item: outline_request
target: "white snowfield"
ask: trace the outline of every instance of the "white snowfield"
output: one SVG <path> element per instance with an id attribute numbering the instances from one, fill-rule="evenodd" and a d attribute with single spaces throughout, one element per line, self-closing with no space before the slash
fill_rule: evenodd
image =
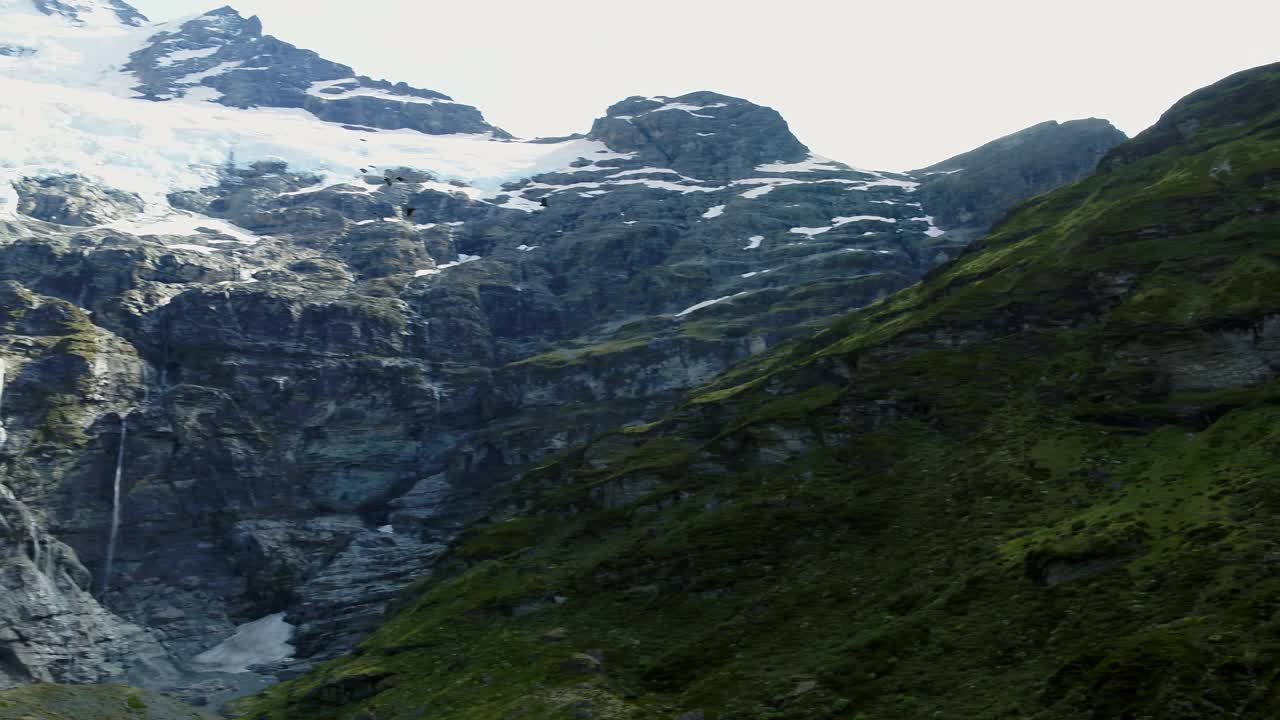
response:
<path id="1" fill-rule="evenodd" d="M 635 154 L 613 152 L 600 142 L 583 139 L 541 143 L 496 139 L 488 134 L 430 135 L 411 130 L 358 131 L 322 120 L 302 109 L 265 108 L 239 109 L 216 104 L 220 91 L 199 83 L 222 73 L 261 70 L 231 60 L 200 71 L 195 61 L 213 56 L 215 49 L 172 49 L 159 60 L 162 65 L 194 68 L 179 80 L 175 96 L 160 103 L 135 97 L 136 77 L 124 70 L 131 53 L 148 45 L 157 33 L 174 31 L 200 15 L 133 28 L 118 21 L 107 0 L 73 0 L 83 11 L 84 23 L 38 12 L 30 0 L 0 0 L 0 44 L 25 48 L 21 54 L 0 57 L 0 219 L 16 217 L 18 197 L 12 183 L 20 178 L 78 174 L 100 185 L 136 194 L 145 203 L 142 215 L 113 224 L 118 231 L 196 236 L 206 226 L 250 244 L 257 239 L 243 230 L 170 208 L 168 194 L 218 184 L 223 167 L 267 160 L 284 161 L 292 172 L 317 174 L 321 181 L 298 194 L 349 184 L 363 187 L 361 170 L 404 166 L 433 174 L 423 187 L 530 214 L 542 210 L 542 198 L 528 198 L 528 191 L 574 192 L 587 199 L 632 186 L 685 194 L 741 190 L 743 198 L 758 198 L 780 187 L 821 183 L 843 184 L 853 191 L 889 186 L 913 190 L 919 183 L 868 171 L 863 179 L 802 176 L 806 173 L 852 170 L 849 166 L 815 155 L 797 163 L 769 162 L 756 168 L 764 176 L 739 179 L 721 187 L 659 167 L 619 170 L 599 163 L 635 158 Z M 320 98 L 374 97 L 408 103 L 441 103 L 450 101 L 401 95 L 382 89 L 361 87 L 358 77 L 312 83 L 306 91 Z M 533 182 L 505 193 L 501 186 L 546 173 L 572 173 L 613 170 L 605 179 L 559 185 Z M 661 96 L 649 99 L 662 104 L 644 114 L 679 110 L 701 118 L 727 104 L 692 105 Z M 715 206 L 703 217 L 718 218 L 724 206 Z M 803 177 L 779 177 L 777 173 L 795 173 Z"/>
<path id="2" fill-rule="evenodd" d="M 748 294 L 744 291 L 732 295 L 728 295 L 713 299 L 700 302 L 693 305 L 673 315 L 674 318 L 681 318 L 705 308 L 736 297 Z"/>
<path id="3" fill-rule="evenodd" d="M 221 168 L 233 158 L 241 166 L 258 160 L 282 160 L 294 171 L 322 174 L 326 185 L 357 181 L 362 167 L 407 167 L 430 171 L 443 181 L 460 180 L 470 188 L 448 187 L 477 199 L 496 198 L 502 184 L 565 167 L 581 157 L 594 161 L 632 157 L 609 151 L 602 143 L 580 139 L 551 144 L 497 140 L 488 135 L 429 135 L 410 130 L 360 132 L 320 120 L 305 110 L 271 108 L 237 109 L 205 101 L 218 96 L 212 88 L 194 86 L 204 77 L 243 67 L 227 62 L 182 79 L 195 87 L 187 96 L 159 103 L 134 97 L 135 76 L 122 70 L 131 52 L 142 47 L 158 32 L 174 30 L 194 17 L 135 28 L 119 23 L 102 0 L 79 0 L 80 4 L 102 8 L 86 15 L 93 21 L 80 26 L 61 16 L 43 15 L 27 0 L 0 0 L 0 43 L 34 49 L 34 55 L 0 58 L 0 218 L 15 216 L 17 199 L 10 182 L 19 178 L 72 174 L 142 197 L 151 215 L 161 216 L 168 210 L 167 193 L 215 185 Z M 522 198 L 507 198 L 504 207 L 532 212 L 541 207 Z M 206 51 L 175 51 L 166 57 L 171 64 Z M 313 86 L 313 94 L 328 98 L 363 95 L 367 89 L 353 90 L 342 96 L 325 95 Z M 387 93 L 388 98 L 414 103 L 430 101 Z"/>
<path id="4" fill-rule="evenodd" d="M 838 227 L 842 225 L 854 222 L 869 221 L 874 221 L 888 223 L 897 223 L 897 219 L 878 216 L 866 215 L 861 215 L 857 216 L 840 216 L 832 218 L 833 227 Z"/>

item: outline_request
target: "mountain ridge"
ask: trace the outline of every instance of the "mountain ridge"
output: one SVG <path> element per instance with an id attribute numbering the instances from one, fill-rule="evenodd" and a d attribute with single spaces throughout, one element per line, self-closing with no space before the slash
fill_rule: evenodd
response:
<path id="1" fill-rule="evenodd" d="M 965 245 L 922 201 L 923 178 L 866 170 L 811 155 L 775 110 L 715 93 L 625 99 L 608 110 L 591 134 L 547 144 L 499 140 L 490 132 L 440 134 L 327 121 L 293 102 L 449 107 L 442 94 L 369 80 L 270 37 L 251 19 L 227 9 L 162 29 L 71 27 L 61 20 L 43 35 L 14 22 L 0 28 L 34 47 L 33 54 L 0 59 L 0 81 L 24 101 L 5 143 L 0 228 L 0 355 L 5 371 L 0 515 L 12 539 L 0 561 L 15 583 L 0 605 L 0 683 L 129 681 L 213 705 L 339 656 L 380 623 L 384 611 L 467 526 L 489 513 L 494 494 L 550 456 L 622 425 L 640 428 L 663 416 L 685 393 L 734 366 L 909 285 Z M 259 640 L 232 674 L 199 659 L 228 657 L 246 637 Z M 131 56 L 150 79 L 154 100 L 138 99 L 122 59 Z M 264 45 L 306 62 L 272 68 Z M 237 107 L 258 94 L 281 106 Z M 24 629 L 27 616 L 49 619 Z"/>
<path id="2" fill-rule="evenodd" d="M 1183 140 L 1019 205 L 983 240 L 907 289 L 742 364 L 686 396 L 661 420 L 616 429 L 540 465 L 513 486 L 487 520 L 464 533 L 399 612 L 355 652 L 244 704 L 245 716 L 278 720 L 426 712 L 445 717 L 794 718 L 862 717 L 1265 718 L 1280 704 L 1280 664 L 1271 642 L 1280 593 L 1268 561 L 1280 541 L 1274 529 L 1280 336 L 1279 127 L 1274 101 L 1242 122 L 1229 111 Z M 1231 107 L 1230 92 L 1201 91 L 1206 118 Z M 1265 95 L 1275 69 L 1263 67 L 1235 80 Z M 1141 136 L 1115 155 L 1145 147 Z"/>

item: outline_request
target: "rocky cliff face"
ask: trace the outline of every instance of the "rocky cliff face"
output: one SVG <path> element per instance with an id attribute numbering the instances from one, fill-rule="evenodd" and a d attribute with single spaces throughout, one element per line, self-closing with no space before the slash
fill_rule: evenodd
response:
<path id="1" fill-rule="evenodd" d="M 1271 647 L 1280 604 L 1280 532 L 1280 102 L 1280 64 L 1236 75 L 1177 104 L 1161 125 L 1113 151 L 1099 174 L 1024 203 L 954 261 L 927 273 L 920 283 L 740 364 L 689 394 L 655 422 L 617 428 L 548 461 L 506 488 L 490 517 L 463 533 L 400 612 L 351 654 L 244 704 L 245 717 L 276 720 L 427 715 L 461 717 L 869 718 L 1271 718 L 1280 713 L 1280 660 Z M 1170 125 L 1186 137 L 1170 143 Z"/>
<path id="2" fill-rule="evenodd" d="M 1061 123 L 1049 121 L 998 139 L 971 151 L 912 173 L 922 180 L 921 196 L 937 214 L 938 222 L 959 234 L 978 236 L 999 219 L 1005 210 L 1020 199 L 1034 196 L 1091 175 L 1108 151 L 1126 140 L 1125 135 L 1105 120 L 1092 118 Z"/>
<path id="3" fill-rule="evenodd" d="M 116 69 L 65 67 L 66 84 L 44 83 L 49 112 L 92 109 L 66 126 L 89 137 L 111 136 L 111 153 L 87 157 L 43 148 L 94 147 L 40 126 L 23 126 L 0 197 L 0 358 L 6 364 L 0 479 L 12 492 L 2 567 L 22 586 L 54 588 L 0 608 L 0 627 L 49 622 L 50 629 L 11 631 L 3 665 L 5 682 L 131 679 L 215 702 L 344 651 L 376 624 L 389 603 L 466 527 L 487 513 L 493 494 L 535 463 L 618 425 L 638 426 L 661 417 L 679 396 L 738 362 L 907 285 L 961 247 L 933 217 L 913 176 L 859 170 L 809 153 L 774 110 L 715 93 L 624 100 L 584 137 L 518 143 L 439 93 L 376 82 L 263 34 L 259 24 L 225 8 L 178 26 L 115 23 L 84 36 L 114 53 Z M 30 48 L 0 81 L 25 90 L 56 55 L 31 35 L 13 42 Z M 64 22 L 40 5 L 34 20 Z"/>

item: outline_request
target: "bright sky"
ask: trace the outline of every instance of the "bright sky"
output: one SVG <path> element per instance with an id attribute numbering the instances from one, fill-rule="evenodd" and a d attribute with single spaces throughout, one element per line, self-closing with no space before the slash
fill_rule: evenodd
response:
<path id="1" fill-rule="evenodd" d="M 489 121 L 525 138 L 585 132 L 607 106 L 629 95 L 673 95 L 705 89 L 742 97 L 779 109 L 799 138 L 817 152 L 862 167 L 902 170 L 925 166 L 1037 122 L 1103 116 L 1131 135 L 1150 125 L 1177 98 L 1233 72 L 1280 60 L 1274 36 L 1280 24 L 1280 3 L 1273 0 L 1072 0 L 785 0 L 646 0 L 640 3 L 563 0 L 423 1 L 231 0 L 244 15 L 259 14 L 268 33 L 354 67 L 356 72 L 437 90 L 480 108 Z M 211 10 L 220 0 L 130 0 L 155 21 Z"/>

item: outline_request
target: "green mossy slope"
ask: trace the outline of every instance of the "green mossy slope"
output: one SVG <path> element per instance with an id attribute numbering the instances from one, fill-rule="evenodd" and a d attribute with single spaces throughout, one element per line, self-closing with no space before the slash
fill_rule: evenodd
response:
<path id="1" fill-rule="evenodd" d="M 137 689 L 111 685 L 68 686 L 45 684 L 39 684 L 0 692 L 0 720 L 211 720 L 217 716 L 199 711 L 173 699 Z"/>
<path id="2" fill-rule="evenodd" d="M 1102 174 L 1022 205 L 985 240 L 920 283 L 808 339 L 753 359 L 695 395 L 664 421 L 604 436 L 529 474 L 490 524 L 473 529 L 397 614 L 356 651 L 246 703 L 245 718 L 366 720 L 535 718 L 886 719 L 1118 719 L 1269 718 L 1280 716 L 1280 126 L 1280 65 L 1241 74 L 1189 97 L 1151 131 L 1112 152 Z M 1165 140 L 1166 120 L 1182 130 L 1176 143 Z"/>

